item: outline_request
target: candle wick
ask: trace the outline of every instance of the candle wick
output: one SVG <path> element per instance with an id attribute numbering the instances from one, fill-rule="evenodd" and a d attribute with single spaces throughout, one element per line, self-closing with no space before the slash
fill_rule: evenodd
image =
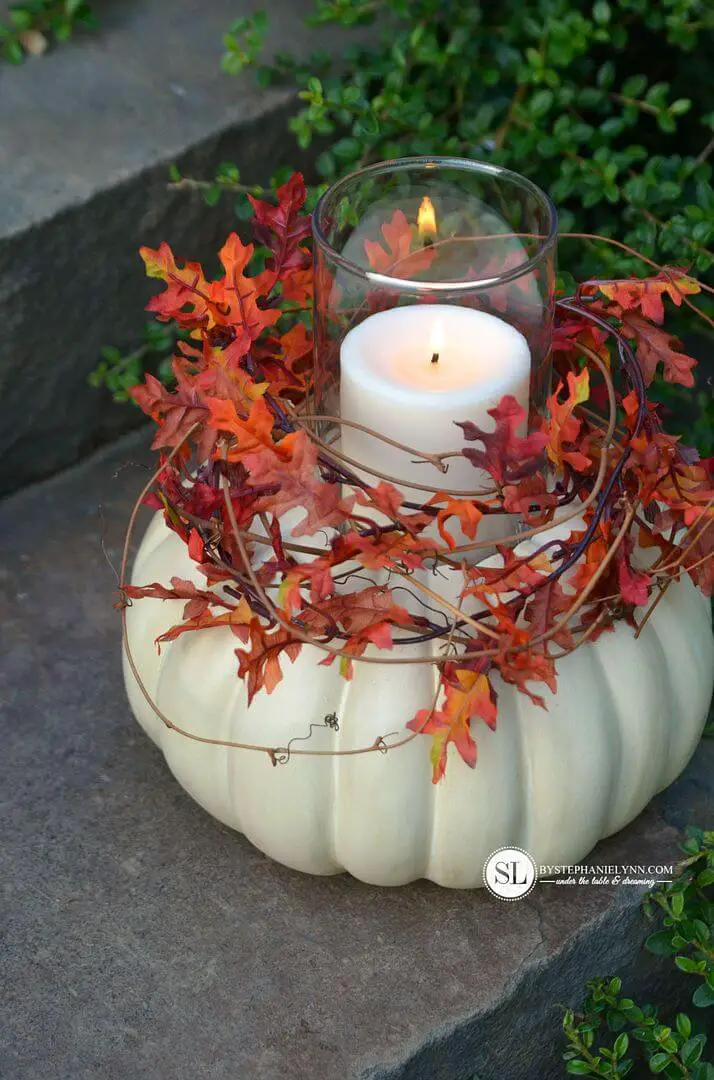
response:
<path id="1" fill-rule="evenodd" d="M 439 353 L 435 351 L 432 355 L 431 359 L 431 363 L 434 364 L 438 363 L 439 359 Z"/>

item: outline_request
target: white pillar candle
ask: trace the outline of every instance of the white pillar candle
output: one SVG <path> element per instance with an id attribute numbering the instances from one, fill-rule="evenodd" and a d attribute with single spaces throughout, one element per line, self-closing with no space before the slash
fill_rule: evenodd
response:
<path id="1" fill-rule="evenodd" d="M 454 422 L 470 420 L 487 431 L 496 426 L 486 410 L 495 407 L 504 395 L 511 394 L 528 410 L 531 361 L 529 347 L 523 335 L 504 320 L 481 311 L 449 304 L 416 304 L 374 314 L 348 332 L 341 345 L 341 418 L 364 425 L 394 440 L 430 453 L 461 449 L 466 445 L 462 431 Z M 448 458 L 449 472 L 443 476 L 429 463 L 417 464 L 410 455 L 345 424 L 341 432 L 341 452 L 367 466 L 401 479 L 437 487 L 468 491 L 494 487 L 491 478 L 462 457 Z M 508 518 L 482 521 L 478 538 L 496 537 L 509 531 Z M 422 502 L 431 496 L 429 491 L 404 489 L 409 501 Z M 379 480 L 365 474 L 372 484 Z"/>

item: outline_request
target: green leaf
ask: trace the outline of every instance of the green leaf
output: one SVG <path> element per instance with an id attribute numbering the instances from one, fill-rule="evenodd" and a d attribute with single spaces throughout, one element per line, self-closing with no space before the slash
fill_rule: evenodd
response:
<path id="1" fill-rule="evenodd" d="M 373 138 L 379 135 L 380 129 L 379 121 L 375 113 L 368 109 L 364 114 L 360 115 L 354 126 L 354 134 L 358 136 L 362 135 L 368 138 Z"/>
<path id="2" fill-rule="evenodd" d="M 613 1047 L 613 1051 L 617 1058 L 622 1058 L 626 1054 L 629 1046 L 629 1037 L 624 1031 L 616 1039 Z"/>
<path id="3" fill-rule="evenodd" d="M 639 98 L 645 90 L 648 81 L 645 75 L 638 74 L 628 77 L 622 85 L 622 95 L 631 98 Z"/>
<path id="4" fill-rule="evenodd" d="M 645 946 L 649 951 L 658 955 L 674 955 L 677 950 L 672 944 L 672 932 L 669 930 L 660 930 L 648 936 L 645 942 Z"/>
<path id="5" fill-rule="evenodd" d="M 593 1075 L 589 1064 L 585 1061 L 581 1059 L 575 1059 L 568 1062 L 566 1066 L 566 1072 L 575 1075 Z"/>
<path id="6" fill-rule="evenodd" d="M 18 8 L 11 8 L 9 12 L 11 23 L 20 30 L 30 29 L 34 22 L 32 13 L 26 9 L 17 7 Z"/>
<path id="7" fill-rule="evenodd" d="M 215 206 L 218 202 L 220 198 L 221 192 L 220 186 L 218 184 L 214 184 L 203 192 L 203 198 L 206 205 L 210 207 Z"/>
<path id="8" fill-rule="evenodd" d="M 699 1060 L 703 1051 L 706 1040 L 705 1036 L 701 1035 L 687 1040 L 682 1046 L 680 1050 L 680 1056 L 685 1066 L 689 1068 L 693 1067 Z"/>
<path id="9" fill-rule="evenodd" d="M 714 1065 L 709 1063 L 701 1062 L 695 1067 L 695 1070 L 692 1075 L 692 1080 L 714 1080 Z"/>
<path id="10" fill-rule="evenodd" d="M 610 22 L 612 12 L 609 3 L 605 0 L 596 0 L 593 6 L 593 17 L 595 22 L 601 25 L 605 25 Z"/>
<path id="11" fill-rule="evenodd" d="M 697 973 L 698 969 L 698 965 L 697 962 L 690 958 L 685 956 L 675 956 L 675 965 L 682 971 L 686 973 Z"/>
<path id="12" fill-rule="evenodd" d="M 676 1025 L 678 1033 L 685 1039 L 689 1038 L 691 1034 L 691 1021 L 686 1014 L 681 1013 L 676 1016 Z"/>
<path id="13" fill-rule="evenodd" d="M 706 984 L 703 984 L 698 987 L 694 993 L 692 1000 L 695 1005 L 702 1008 L 714 1006 L 714 990 Z"/>
<path id="14" fill-rule="evenodd" d="M 664 1071 L 670 1063 L 669 1055 L 665 1053 L 655 1053 L 649 1060 L 649 1065 L 651 1072 L 656 1074 Z"/>
<path id="15" fill-rule="evenodd" d="M 25 58 L 25 54 L 19 42 L 10 39 L 3 47 L 3 55 L 11 64 L 21 64 Z"/>
<path id="16" fill-rule="evenodd" d="M 357 159 L 361 152 L 363 144 L 357 138 L 351 137 L 347 137 L 337 141 L 333 146 L 331 151 L 337 159 L 341 161 L 353 161 Z"/>
<path id="17" fill-rule="evenodd" d="M 329 179 L 335 176 L 336 170 L 336 165 L 333 153 L 329 151 L 324 151 L 317 157 L 316 166 L 321 176 Z"/>
<path id="18" fill-rule="evenodd" d="M 543 89 L 535 93 L 531 99 L 529 105 L 529 110 L 533 116 L 541 116 L 548 112 L 553 103 L 554 97 L 553 92 L 547 89 Z"/>

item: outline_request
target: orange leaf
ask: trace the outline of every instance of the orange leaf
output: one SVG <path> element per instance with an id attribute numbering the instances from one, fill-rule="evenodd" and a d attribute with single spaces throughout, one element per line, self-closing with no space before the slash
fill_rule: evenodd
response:
<path id="1" fill-rule="evenodd" d="M 280 656 L 284 651 L 293 663 L 301 651 L 301 643 L 295 640 L 292 634 L 281 627 L 271 631 L 266 631 L 254 616 L 248 625 L 249 648 L 245 649 L 239 648 L 235 650 L 239 665 L 238 677 L 246 681 L 249 705 L 260 688 L 271 694 L 282 678 L 280 663 Z"/>
<path id="2" fill-rule="evenodd" d="M 564 401 L 558 401 L 563 387 L 561 382 L 556 390 L 547 400 L 548 418 L 545 427 L 548 437 L 546 449 L 550 461 L 560 469 L 566 461 L 575 471 L 585 472 L 591 465 L 591 461 L 578 447 L 576 441 L 581 431 L 581 421 L 573 414 L 576 406 L 588 400 L 590 394 L 589 375 L 587 367 L 579 374 L 569 371 L 567 375 L 568 395 Z"/>
<path id="3" fill-rule="evenodd" d="M 676 383 L 690 388 L 694 386 L 694 377 L 691 370 L 698 364 L 696 360 L 679 351 L 682 342 L 673 335 L 654 326 L 639 314 L 628 314 L 623 317 L 623 325 L 625 332 L 636 339 L 637 345 L 636 355 L 644 374 L 646 385 L 650 384 L 654 378 L 658 365 L 663 364 L 663 375 L 666 382 Z"/>
<path id="4" fill-rule="evenodd" d="M 625 311 L 639 310 L 644 318 L 661 325 L 664 319 L 663 297 L 668 295 L 678 308 L 682 303 L 685 296 L 699 293 L 702 289 L 698 282 L 690 277 L 681 268 L 673 267 L 664 269 L 654 277 L 642 279 L 626 279 L 598 283 L 597 287 L 601 293 Z"/>
<path id="5" fill-rule="evenodd" d="M 245 455 L 263 447 L 267 447 L 280 454 L 279 444 L 274 443 L 272 435 L 274 417 L 262 396 L 252 403 L 248 418 L 244 419 L 239 416 L 232 401 L 213 398 L 207 398 L 206 403 L 210 411 L 212 426 L 220 431 L 227 431 L 235 436 L 236 442 L 228 451 L 228 459 L 232 461 L 241 460 Z"/>
<path id="6" fill-rule="evenodd" d="M 468 670 L 457 670 L 448 676 L 454 680 L 455 685 L 450 682 L 445 684 L 444 702 L 441 708 L 432 710 L 420 710 L 407 726 L 411 730 L 433 736 L 431 758 L 433 769 L 432 782 L 436 783 L 443 777 L 446 768 L 449 744 L 453 744 L 464 762 L 472 768 L 476 765 L 477 749 L 471 733 L 471 720 L 480 718 L 494 730 L 497 716 L 496 695 L 486 675 Z"/>
<path id="7" fill-rule="evenodd" d="M 372 269 L 384 274 L 393 274 L 397 277 L 407 278 L 428 268 L 436 256 L 436 250 L 427 246 L 411 253 L 412 229 L 403 211 L 396 209 L 390 222 L 386 222 L 380 227 L 386 244 L 386 251 L 378 241 L 364 240 L 365 252 L 369 265 Z"/>
<path id="8" fill-rule="evenodd" d="M 157 644 L 175 639 L 187 632 L 223 626 L 233 627 L 247 626 L 254 617 L 252 612 L 245 598 L 241 598 L 237 606 L 225 612 L 215 614 L 208 610 L 173 627 L 155 639 Z"/>
<path id="9" fill-rule="evenodd" d="M 437 516 L 437 525 L 439 533 L 451 550 L 457 546 L 457 542 L 451 533 L 446 529 L 445 524 L 452 516 L 457 518 L 461 530 L 468 539 L 475 540 L 479 524 L 483 515 L 472 500 L 455 498 L 443 492 L 439 492 L 430 499 L 428 505 L 436 505 L 441 502 L 445 502 L 446 506 L 439 509 Z"/>
<path id="10" fill-rule="evenodd" d="M 299 508 L 306 511 L 306 516 L 291 530 L 294 537 L 313 534 L 320 528 L 333 527 L 343 523 L 351 508 L 352 500 L 350 496 L 342 501 L 340 485 L 321 481 L 319 473 L 317 449 L 304 430 L 288 435 L 277 444 L 270 443 L 267 449 L 249 455 L 244 462 L 249 471 L 251 484 L 276 485 L 277 493 L 258 500 L 255 508 L 257 512 L 267 510 L 279 516 L 292 509 Z"/>

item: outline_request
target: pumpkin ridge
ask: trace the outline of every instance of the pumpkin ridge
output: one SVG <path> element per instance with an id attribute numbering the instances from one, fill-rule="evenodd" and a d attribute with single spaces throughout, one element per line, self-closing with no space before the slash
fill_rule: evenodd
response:
<path id="1" fill-rule="evenodd" d="M 709 714 L 710 702 L 704 699 L 697 720 L 691 706 L 686 711 L 674 708 L 673 689 L 680 682 L 679 671 L 682 660 L 665 647 L 668 632 L 674 642 L 678 640 L 672 632 L 672 627 L 687 626 L 689 630 L 687 641 L 695 643 L 695 651 L 689 644 L 684 653 L 691 666 L 687 686 L 712 685 L 712 679 L 708 674 L 714 665 L 714 630 L 711 623 L 711 609 L 706 601 L 700 607 L 700 596 L 691 580 L 685 579 L 670 587 L 649 622 L 663 655 L 668 677 L 665 681 L 671 705 L 671 716 L 677 718 L 668 724 L 668 750 L 662 761 L 657 783 L 653 785 L 653 795 L 662 790 L 678 777 L 692 756 Z M 677 745 L 677 733 L 683 729 L 689 736 L 684 747 Z M 702 620 L 704 634 L 695 634 L 692 627 L 698 619 Z"/>
<path id="2" fill-rule="evenodd" d="M 613 814 L 616 807 L 616 795 L 623 780 L 624 750 L 624 742 L 622 730 L 623 715 L 616 689 L 608 676 L 608 666 L 605 662 L 600 649 L 595 645 L 586 644 L 585 648 L 591 659 L 593 676 L 596 680 L 601 699 L 601 713 L 611 752 L 608 773 L 609 780 L 607 798 L 599 828 L 602 837 L 609 835 L 616 827 L 613 823 Z"/>
<path id="3" fill-rule="evenodd" d="M 439 803 L 443 785 L 430 783 L 428 796 L 429 804 L 429 810 L 427 818 L 428 827 L 424 845 L 425 864 L 422 876 L 429 880 L 434 880 L 433 875 L 438 872 L 435 862 L 436 858 L 435 846 L 437 835 L 437 822 L 439 810 Z M 435 665 L 432 670 L 433 686 L 433 692 L 435 693 L 440 681 L 439 670 Z M 433 642 L 428 647 L 428 652 L 434 655 L 438 652 L 438 648 Z M 437 698 L 436 707 L 440 704 Z"/>
<path id="4" fill-rule="evenodd" d="M 522 779 L 522 783 L 513 786 L 519 792 L 519 823 L 518 834 L 513 840 L 516 846 L 530 852 L 533 836 L 533 821 L 534 781 L 531 755 L 528 752 L 528 737 L 526 729 L 528 721 L 526 709 L 531 704 L 523 695 L 512 688 L 507 688 L 510 699 L 509 707 L 513 709 L 517 732 L 518 760 L 517 764 L 518 774 Z M 504 683 L 499 692 L 499 705 L 502 710 L 506 687 Z M 505 838 L 504 842 L 510 842 L 510 838 Z"/>
<path id="5" fill-rule="evenodd" d="M 231 750 L 227 747 L 216 748 L 222 750 L 225 760 L 225 780 L 227 792 L 227 802 L 230 806 L 235 820 L 236 829 L 243 833 L 242 815 L 235 797 L 236 791 L 235 768 L 239 754 L 247 753 L 247 751 Z M 240 700 L 245 692 L 244 687 L 236 676 L 233 694 L 228 695 L 229 702 L 222 719 L 222 725 L 224 732 L 224 738 L 231 740 L 236 739 L 234 716 L 235 718 Z"/>
<path id="6" fill-rule="evenodd" d="M 339 812 L 340 802 L 338 795 L 340 780 L 341 757 L 336 755 L 329 763 L 331 771 L 331 780 L 329 792 L 330 827 L 326 834 L 331 860 L 340 866 L 342 871 L 346 872 L 343 859 L 338 856 L 338 834 L 340 826 L 340 816 Z M 342 739 L 344 719 L 347 714 L 347 704 L 352 682 L 342 678 L 337 709 L 338 727 L 332 730 L 331 749 L 338 752 L 342 747 Z"/>

